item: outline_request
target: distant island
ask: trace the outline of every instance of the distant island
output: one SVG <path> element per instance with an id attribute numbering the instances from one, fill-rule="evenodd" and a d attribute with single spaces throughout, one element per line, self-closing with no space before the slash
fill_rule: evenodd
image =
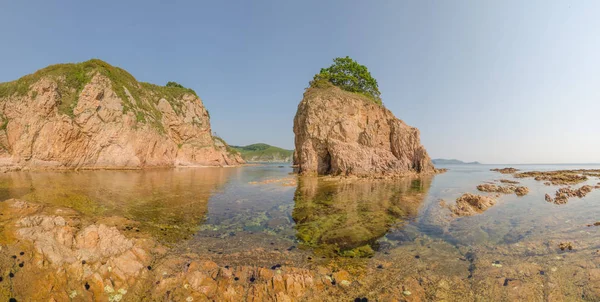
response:
<path id="1" fill-rule="evenodd" d="M 481 164 L 481 163 L 476 161 L 472 162 L 464 162 L 460 160 L 454 159 L 432 159 L 432 162 L 435 164 Z"/>
<path id="2" fill-rule="evenodd" d="M 293 155 L 293 150 L 288 150 L 263 143 L 258 143 L 245 146 L 230 146 L 234 149 L 239 152 L 244 159 L 249 162 L 291 162 Z"/>

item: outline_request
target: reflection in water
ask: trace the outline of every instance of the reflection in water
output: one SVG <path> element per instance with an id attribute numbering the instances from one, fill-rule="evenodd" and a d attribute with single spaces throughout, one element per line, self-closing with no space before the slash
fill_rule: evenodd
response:
<path id="1" fill-rule="evenodd" d="M 153 235 L 160 240 L 172 242 L 189 237 L 197 231 L 207 212 L 209 198 L 214 191 L 224 185 L 232 174 L 240 172 L 235 169 L 205 168 L 201 169 L 179 169 L 136 171 L 93 171 L 71 172 L 30 172 L 8 173 L 0 175 L 0 200 L 11 198 L 18 198 L 30 201 L 72 208 L 90 217 L 99 216 L 122 216 L 134 221 L 138 228 Z"/>
<path id="2" fill-rule="evenodd" d="M 431 183 L 431 178 L 417 179 L 403 179 L 395 181 L 368 181 L 364 180 L 350 181 L 342 181 L 325 178 L 307 177 L 300 177 L 295 196 L 295 207 L 292 214 L 295 221 L 298 239 L 324 253 L 336 253 L 343 256 L 358 257 L 371 256 L 376 248 L 377 239 L 385 235 L 391 226 L 404 222 L 408 219 L 417 215 L 419 208 L 427 194 Z"/>

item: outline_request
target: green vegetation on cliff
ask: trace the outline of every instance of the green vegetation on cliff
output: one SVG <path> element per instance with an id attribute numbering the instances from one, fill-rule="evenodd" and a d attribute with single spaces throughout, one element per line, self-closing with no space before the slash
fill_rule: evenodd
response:
<path id="1" fill-rule="evenodd" d="M 259 143 L 246 146 L 230 146 L 241 153 L 243 159 L 247 161 L 262 162 L 288 162 L 292 160 L 293 150 L 288 150 L 266 144 L 262 143 Z"/>
<path id="2" fill-rule="evenodd" d="M 123 101 L 123 112 L 133 111 L 138 121 L 150 123 L 164 131 L 160 125 L 161 112 L 155 107 L 161 98 L 165 98 L 177 113 L 181 113 L 183 104 L 179 100 L 186 94 L 196 95 L 195 91 L 184 87 L 174 82 L 170 85 L 162 86 L 137 81 L 133 76 L 126 71 L 98 59 L 94 59 L 84 62 L 51 65 L 36 72 L 22 77 L 16 81 L 0 83 L 0 99 L 11 97 L 20 97 L 28 95 L 35 97 L 34 92 L 30 92 L 30 86 L 43 78 L 48 78 L 57 81 L 61 100 L 59 107 L 59 112 L 73 117 L 73 110 L 77 104 L 78 97 L 85 85 L 89 83 L 94 75 L 98 73 L 110 79 L 114 91 Z M 134 103 L 129 99 L 127 91 L 133 97 Z"/>
<path id="3" fill-rule="evenodd" d="M 370 100 L 380 105 L 382 104 L 380 93 L 377 82 L 371 75 L 366 66 L 361 65 L 349 57 L 347 56 L 344 58 L 338 57 L 333 60 L 334 64 L 327 68 L 322 68 L 318 74 L 316 74 L 310 84 L 311 87 L 322 88 L 327 88 L 328 84 L 330 83 L 342 89 L 343 90 L 367 96 Z"/>

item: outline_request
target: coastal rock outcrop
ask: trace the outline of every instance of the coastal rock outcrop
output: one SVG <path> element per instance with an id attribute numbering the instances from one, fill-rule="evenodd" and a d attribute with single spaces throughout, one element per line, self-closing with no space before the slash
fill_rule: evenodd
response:
<path id="1" fill-rule="evenodd" d="M 53 65 L 15 81 L 0 84 L 0 166 L 6 168 L 127 168 L 202 165 L 212 166 L 235 165 L 245 161 L 221 139 L 211 134 L 210 117 L 202 102 L 193 90 L 180 87 L 165 87 L 139 82 L 127 72 L 99 60 L 91 60 L 83 63 Z"/>
<path id="2" fill-rule="evenodd" d="M 436 171 L 425 149 L 420 142 L 419 130 L 406 124 L 397 118 L 386 108 L 359 94 L 344 91 L 332 85 L 326 87 L 311 87 L 307 89 L 297 111 L 294 121 L 295 145 L 294 162 L 298 167 L 300 173 L 324 175 L 398 175 L 414 173 L 432 173 Z"/>

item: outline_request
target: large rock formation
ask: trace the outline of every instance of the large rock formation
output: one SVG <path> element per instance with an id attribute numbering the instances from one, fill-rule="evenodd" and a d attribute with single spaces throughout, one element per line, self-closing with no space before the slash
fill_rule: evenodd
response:
<path id="1" fill-rule="evenodd" d="M 139 82 L 127 72 L 99 60 L 91 60 L 83 63 L 53 65 L 13 82 L 0 84 L 0 166 L 14 168 L 34 167 L 55 168 L 124 168 L 201 165 L 233 165 L 243 163 L 243 159 L 222 140 L 212 136 L 208 111 L 193 90 L 180 87 L 165 87 Z"/>
<path id="2" fill-rule="evenodd" d="M 401 175 L 415 173 L 434 173 L 435 169 L 425 149 L 420 142 L 418 129 L 409 126 L 397 118 L 387 109 L 358 94 L 344 91 L 331 85 L 323 88 L 312 87 L 307 89 L 297 111 L 294 122 L 295 144 L 294 163 L 299 166 L 299 173 L 343 175 Z"/>

